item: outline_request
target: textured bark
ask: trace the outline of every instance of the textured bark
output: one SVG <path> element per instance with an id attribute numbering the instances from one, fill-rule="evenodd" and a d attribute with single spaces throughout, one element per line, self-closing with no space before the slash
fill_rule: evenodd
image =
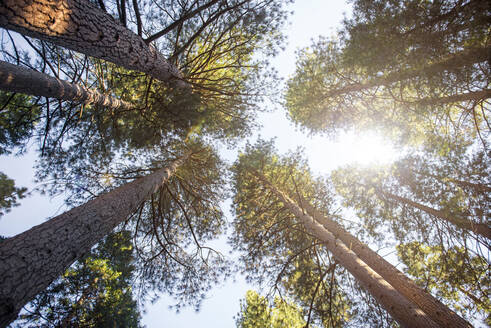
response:
<path id="1" fill-rule="evenodd" d="M 420 69 L 414 69 L 390 73 L 386 76 L 373 78 L 369 81 L 362 83 L 355 83 L 336 89 L 327 91 L 325 97 L 326 98 L 341 95 L 352 92 L 356 92 L 366 90 L 378 86 L 386 86 L 396 82 L 410 79 L 424 74 L 429 76 L 451 69 L 486 61 L 489 59 L 491 48 L 488 47 L 484 48 L 480 48 L 472 49 L 458 53 L 449 59 L 429 65 Z"/>
<path id="2" fill-rule="evenodd" d="M 486 238 L 491 239 L 491 228 L 486 224 L 480 223 L 476 223 L 471 220 L 465 218 L 452 216 L 449 215 L 444 212 L 419 203 L 413 201 L 407 198 L 403 197 L 390 193 L 379 190 L 377 192 L 381 195 L 399 202 L 413 207 L 421 210 L 436 217 L 452 224 L 462 229 L 466 230 L 471 231 Z"/>
<path id="3" fill-rule="evenodd" d="M 301 202 L 302 207 L 337 238 L 338 238 L 363 261 L 405 297 L 421 308 L 430 318 L 442 327 L 470 328 L 473 326 L 438 300 L 418 286 L 410 279 L 382 257 L 361 242 L 347 231 L 339 224 L 329 218 L 324 216 L 307 202 L 302 199 Z"/>
<path id="4" fill-rule="evenodd" d="M 0 327 L 4 326 L 15 319 L 20 309 L 66 270 L 73 262 L 84 254 L 90 251 L 91 247 L 111 231 L 137 209 L 140 204 L 172 176 L 180 165 L 191 155 L 189 153 L 168 166 L 161 169 L 147 176 L 121 186 L 86 203 L 33 228 L 0 243 Z"/>
<path id="5" fill-rule="evenodd" d="M 475 91 L 460 94 L 456 94 L 448 96 L 440 97 L 434 97 L 424 98 L 419 100 L 404 102 L 406 103 L 420 105 L 428 106 L 444 104 L 454 103 L 466 101 L 473 101 L 477 102 L 491 98 L 491 89 L 483 89 L 485 90 Z"/>
<path id="6" fill-rule="evenodd" d="M 399 324 L 404 327 L 439 327 L 430 317 L 419 308 L 409 301 L 397 291 L 385 280 L 373 270 L 342 242 L 309 215 L 304 212 L 291 198 L 271 184 L 264 176 L 257 174 L 257 176 L 267 188 L 271 190 L 296 217 L 302 222 L 306 229 L 324 243 L 326 247 L 333 255 L 338 260 L 339 264 L 346 268 L 355 278 Z"/>
<path id="7" fill-rule="evenodd" d="M 187 83 L 181 80 L 182 76 L 178 70 L 172 65 L 154 48 L 146 44 L 142 38 L 120 24 L 109 15 L 86 0 L 1 0 L 0 5 L 0 26 L 33 37 L 54 43 L 62 47 L 112 62 L 125 68 L 144 72 L 161 81 L 170 82 L 180 87 L 186 87 Z"/>
<path id="8" fill-rule="evenodd" d="M 41 96 L 76 102 L 81 102 L 87 105 L 91 104 L 101 106 L 115 110 L 128 110 L 132 108 L 131 104 L 108 95 L 101 94 L 96 90 L 86 88 L 80 85 L 71 83 L 28 68 L 17 66 L 0 60 L 0 89 L 13 92 L 27 94 L 37 96 Z"/>

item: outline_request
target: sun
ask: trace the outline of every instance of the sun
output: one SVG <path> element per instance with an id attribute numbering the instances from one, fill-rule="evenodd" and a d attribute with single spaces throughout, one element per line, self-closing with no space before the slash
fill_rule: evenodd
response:
<path id="1" fill-rule="evenodd" d="M 343 139 L 339 141 L 340 145 L 345 151 L 346 160 L 350 162 L 355 162 L 361 164 L 370 164 L 374 163 L 381 164 L 393 162 L 398 157 L 398 153 L 391 142 L 379 135 L 375 133 L 367 133 L 361 135 L 349 134 L 345 135 Z"/>
<path id="2" fill-rule="evenodd" d="M 388 164 L 400 157 L 401 153 L 388 139 L 383 137 L 375 132 L 361 133 L 342 133 L 336 140 L 330 140 L 324 137 L 313 137 L 306 148 L 311 166 L 315 169 L 326 172 L 344 165 L 355 164 L 359 165 Z"/>

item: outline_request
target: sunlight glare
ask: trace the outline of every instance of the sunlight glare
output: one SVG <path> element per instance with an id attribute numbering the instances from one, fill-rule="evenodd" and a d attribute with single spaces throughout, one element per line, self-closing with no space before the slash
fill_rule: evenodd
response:
<path id="1" fill-rule="evenodd" d="M 356 162 L 360 164 L 382 163 L 389 163 L 395 160 L 397 156 L 397 153 L 392 144 L 381 136 L 373 133 L 369 133 L 362 135 L 346 135 L 338 141 L 342 150 L 342 156 L 345 157 L 348 162 Z"/>
<path id="2" fill-rule="evenodd" d="M 375 164 L 388 164 L 396 160 L 401 154 L 390 141 L 375 133 L 356 134 L 354 133 L 344 133 L 334 141 L 327 140 L 323 137 L 313 138 L 309 153 L 309 158 L 313 167 L 318 167 L 323 166 L 323 172 L 328 168 L 333 169 L 342 166 L 352 164 L 368 165 Z"/>

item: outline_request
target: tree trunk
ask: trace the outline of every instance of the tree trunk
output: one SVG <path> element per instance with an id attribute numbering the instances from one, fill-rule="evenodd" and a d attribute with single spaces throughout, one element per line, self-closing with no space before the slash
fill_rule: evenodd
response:
<path id="1" fill-rule="evenodd" d="M 320 223 L 337 238 L 338 238 L 345 244 L 363 261 L 405 297 L 421 308 L 430 318 L 442 327 L 470 328 L 473 326 L 466 321 L 431 295 L 418 286 L 410 279 L 382 257 L 361 242 L 347 231 L 339 224 L 329 218 L 324 216 L 307 202 L 301 198 L 300 203 L 312 217 Z"/>
<path id="2" fill-rule="evenodd" d="M 184 163 L 191 154 L 187 154 L 169 165 L 147 176 L 134 180 L 73 209 L 0 243 L 0 326 L 3 327 L 15 319 L 20 309 L 59 276 L 78 258 L 90 251 L 91 247 L 123 221 L 138 208 L 146 198 L 153 193 L 174 174 L 178 167 Z"/>
<path id="3" fill-rule="evenodd" d="M 487 193 L 491 192 L 491 187 L 485 184 L 478 183 L 474 183 L 466 181 L 449 178 L 448 180 L 458 185 L 463 188 L 469 188 L 473 189 L 478 192 L 483 193 Z"/>
<path id="4" fill-rule="evenodd" d="M 257 174 L 258 179 L 279 198 L 283 203 L 303 224 L 311 233 L 324 243 L 326 247 L 338 261 L 340 265 L 346 268 L 382 306 L 402 327 L 439 327 L 431 318 L 416 306 L 405 298 L 377 273 L 373 270 L 342 242 L 309 215 L 303 212 L 301 208 L 291 199 L 284 193 L 279 190 L 268 181 L 264 176 Z"/>
<path id="5" fill-rule="evenodd" d="M 463 180 L 455 179 L 456 178 L 443 177 L 433 174 L 417 171 L 415 172 L 420 175 L 425 177 L 429 177 L 437 180 L 443 183 L 451 182 L 461 187 L 462 188 L 468 188 L 472 189 L 476 192 L 484 194 L 487 193 L 491 192 L 491 187 L 486 184 L 480 183 L 476 183 Z"/>
<path id="6" fill-rule="evenodd" d="M 419 100 L 411 101 L 402 101 L 405 103 L 411 104 L 428 106 L 444 104 L 454 103 L 466 101 L 478 101 L 485 100 L 491 97 L 491 89 L 484 89 L 479 91 L 473 91 L 460 94 L 456 94 L 448 96 L 438 97 L 433 97 L 423 98 Z"/>
<path id="7" fill-rule="evenodd" d="M 180 87 L 187 86 L 177 68 L 172 65 L 154 48 L 146 44 L 142 38 L 120 24 L 111 16 L 86 0 L 1 0 L 0 5 L 0 26 L 32 37 L 51 42 L 62 47 L 111 62 L 126 68 L 143 72 L 163 82 L 170 82 Z"/>
<path id="8" fill-rule="evenodd" d="M 390 193 L 379 190 L 377 192 L 382 195 L 386 197 L 421 210 L 436 217 L 452 224 L 462 229 L 466 230 L 471 231 L 486 238 L 491 239 L 491 231 L 490 227 L 486 224 L 480 223 L 476 223 L 470 220 L 465 218 L 453 217 L 449 216 L 444 212 L 418 203 L 411 200 L 407 198 L 403 197 Z"/>
<path id="9" fill-rule="evenodd" d="M 423 74 L 430 76 L 452 68 L 461 67 L 472 64 L 487 61 L 488 59 L 491 48 L 488 47 L 484 48 L 480 48 L 472 49 L 455 54 L 451 57 L 443 61 L 434 63 L 422 68 L 389 73 L 388 76 L 376 77 L 366 82 L 355 83 L 347 85 L 337 89 L 326 91 L 325 98 L 341 95 L 352 92 L 356 92 L 366 90 L 378 86 L 386 86 L 396 82 L 401 81 L 420 76 Z"/>
<path id="10" fill-rule="evenodd" d="M 0 61 L 0 89 L 8 91 L 27 94 L 37 96 L 41 96 L 76 102 L 81 102 L 86 105 L 92 104 L 109 108 L 115 110 L 128 110 L 132 108 L 131 104 L 108 95 L 101 94 L 96 90 L 86 88 L 80 85 L 71 83 L 34 70 Z"/>

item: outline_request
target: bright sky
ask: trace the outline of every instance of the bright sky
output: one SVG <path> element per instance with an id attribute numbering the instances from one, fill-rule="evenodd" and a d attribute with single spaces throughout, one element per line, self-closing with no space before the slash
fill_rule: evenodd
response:
<path id="1" fill-rule="evenodd" d="M 374 133 L 366 136 L 349 134 L 341 135 L 336 143 L 319 136 L 309 137 L 294 128 L 287 118 L 284 110 L 279 108 L 275 111 L 261 114 L 260 119 L 263 127 L 252 140 L 258 135 L 266 139 L 276 137 L 276 144 L 282 154 L 303 145 L 313 172 L 321 174 L 348 163 L 359 162 L 364 163 L 376 161 L 385 162 L 393 160 L 396 155 L 393 149 Z M 239 276 L 236 283 L 229 281 L 225 285 L 210 292 L 199 313 L 195 313 L 193 309 L 184 309 L 177 315 L 167 308 L 173 301 L 165 297 L 153 305 L 148 305 L 142 321 L 148 328 L 159 327 L 181 328 L 196 327 L 230 328 L 235 326 L 233 318 L 239 310 L 239 300 L 245 296 L 246 290 L 255 287 L 246 285 Z M 295 50 L 310 45 L 312 39 L 316 39 L 320 35 L 332 35 L 340 25 L 344 13 L 349 12 L 349 6 L 343 0 L 298 0 L 292 7 L 294 13 L 287 31 L 289 42 L 287 49 L 272 62 L 284 79 L 293 74 L 295 67 Z M 61 213 L 62 197 L 53 200 L 35 193 L 30 197 L 21 201 L 21 206 L 14 209 L 0 220 L 0 235 L 11 236 L 26 230 L 34 225 L 42 223 L 45 219 Z M 34 187 L 33 164 L 35 156 L 30 153 L 25 156 L 14 158 L 0 157 L 0 171 L 15 179 L 18 186 L 27 186 L 30 190 Z M 233 160 L 234 153 L 226 153 L 225 156 Z M 226 214 L 230 210 L 225 209 Z"/>

